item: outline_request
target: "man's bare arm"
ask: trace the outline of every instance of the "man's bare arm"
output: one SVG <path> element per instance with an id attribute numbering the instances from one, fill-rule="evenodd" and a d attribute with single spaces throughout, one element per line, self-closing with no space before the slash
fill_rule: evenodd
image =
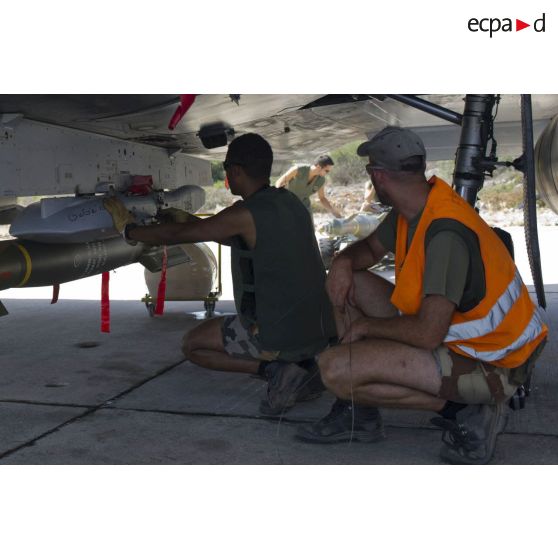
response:
<path id="1" fill-rule="evenodd" d="M 132 228 L 129 232 L 129 238 L 143 243 L 157 245 L 167 245 L 211 241 L 228 244 L 233 236 L 240 235 L 251 249 L 255 245 L 256 233 L 253 219 L 250 212 L 240 204 L 235 204 L 234 206 L 227 208 L 216 215 L 205 219 L 198 219 L 184 223 L 170 223 L 159 225 Z"/>
<path id="2" fill-rule="evenodd" d="M 343 343 L 369 338 L 389 339 L 417 347 L 432 350 L 439 346 L 447 335 L 456 306 L 453 302 L 441 295 L 430 295 L 424 299 L 418 314 L 412 315 L 397 316 L 392 318 L 373 318 L 363 317 L 354 321 L 342 341 Z"/>
<path id="3" fill-rule="evenodd" d="M 276 182 L 275 186 L 278 187 L 286 187 L 290 181 L 296 177 L 298 173 L 298 170 L 296 166 L 290 169 L 279 178 Z"/>
<path id="4" fill-rule="evenodd" d="M 320 201 L 325 208 L 333 215 L 338 218 L 342 218 L 342 213 L 334 206 L 331 203 L 327 198 L 325 194 L 325 188 L 323 185 L 318 191 L 318 196 Z"/>

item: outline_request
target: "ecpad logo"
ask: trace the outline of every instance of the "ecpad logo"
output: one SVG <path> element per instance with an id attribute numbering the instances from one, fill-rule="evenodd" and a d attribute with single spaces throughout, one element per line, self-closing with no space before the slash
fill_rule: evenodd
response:
<path id="1" fill-rule="evenodd" d="M 482 19 L 472 18 L 468 20 L 468 29 L 472 32 L 488 32 L 491 39 L 495 32 L 507 32 L 520 31 L 532 25 L 519 19 L 515 18 L 515 30 L 513 26 L 512 18 L 480 18 Z M 545 13 L 543 13 L 541 17 L 535 20 L 532 26 L 535 32 L 545 32 Z"/>

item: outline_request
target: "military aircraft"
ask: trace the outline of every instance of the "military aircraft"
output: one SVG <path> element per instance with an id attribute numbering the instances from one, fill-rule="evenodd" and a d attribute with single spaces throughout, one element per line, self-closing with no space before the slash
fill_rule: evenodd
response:
<path id="1" fill-rule="evenodd" d="M 182 95 L 0 95 L 0 224 L 11 224 L 10 233 L 16 239 L 0 242 L 0 289 L 52 285 L 90 276 L 138 261 L 154 272 L 162 269 L 161 249 L 129 245 L 117 235 L 102 204 L 103 196 L 118 195 L 143 224 L 157 222 L 170 206 L 194 213 L 204 204 L 203 186 L 211 185 L 210 161 L 224 158 L 228 144 L 234 137 L 247 132 L 259 132 L 271 143 L 277 161 L 313 156 L 372 135 L 388 124 L 413 128 L 425 141 L 429 161 L 455 158 L 454 188 L 474 206 L 485 177 L 500 165 L 511 165 L 524 172 L 525 226 L 531 269 L 540 306 L 545 305 L 536 226 L 536 190 L 550 207 L 558 213 L 558 194 L 554 168 L 557 172 L 555 140 L 558 115 L 558 95 L 408 95 L 366 94 L 326 95 L 186 94 Z M 184 252 L 169 253 L 168 266 L 183 264 L 190 256 Z M 46 196 L 40 201 L 25 208 L 18 206 L 18 196 Z M 498 160 L 502 153 L 519 155 L 513 162 Z"/>

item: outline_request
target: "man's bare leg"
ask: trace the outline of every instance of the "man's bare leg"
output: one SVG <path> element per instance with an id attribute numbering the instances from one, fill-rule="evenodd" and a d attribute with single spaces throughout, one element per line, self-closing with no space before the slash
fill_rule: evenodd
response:
<path id="1" fill-rule="evenodd" d="M 436 361 L 430 351 L 387 340 L 368 340 L 333 347 L 320 355 L 319 364 L 323 380 L 327 387 L 341 399 L 352 400 L 358 404 L 385 407 L 409 408 L 436 411 L 440 411 L 446 402 L 437 397 L 441 384 L 441 379 Z"/>
<path id="2" fill-rule="evenodd" d="M 261 361 L 255 359 L 243 358 L 229 355 L 225 350 L 222 338 L 222 327 L 223 317 L 219 317 L 204 322 L 190 331 L 184 336 L 182 350 L 188 360 L 202 367 L 210 369 L 254 374 L 258 372 L 258 368 Z"/>
<path id="3" fill-rule="evenodd" d="M 387 384 L 375 384 L 367 386 L 366 390 L 356 389 L 353 394 L 355 403 L 362 405 L 390 408 L 412 409 L 439 412 L 444 406 L 446 401 L 430 394 L 402 386 Z"/>
<path id="4" fill-rule="evenodd" d="M 364 442 L 373 442 L 385 438 L 381 417 L 375 407 L 388 407 L 426 410 L 439 412 L 447 402 L 437 397 L 441 384 L 441 379 L 436 361 L 430 351 L 391 341 L 378 339 L 338 345 L 323 352 L 318 359 L 322 379 L 328 389 L 338 397 L 330 413 L 314 424 L 301 426 L 297 433 L 297 437 L 307 442 L 322 443 L 331 443 L 358 440 Z M 379 277 L 368 272 L 355 274 L 355 285 L 354 306 L 348 306 L 346 312 L 337 314 L 340 337 L 353 320 L 360 316 L 388 317 L 397 315 L 397 311 L 390 301 L 393 285 Z M 348 400 L 357 405 L 347 405 Z"/>
<path id="5" fill-rule="evenodd" d="M 353 304 L 347 304 L 343 313 L 335 308 L 334 313 L 339 337 L 342 338 L 345 332 L 353 321 L 358 318 L 363 316 L 378 317 L 392 317 L 397 315 L 397 309 L 391 303 L 390 298 L 394 288 L 393 284 L 374 273 L 366 271 L 355 272 L 353 277 L 354 283 L 354 297 Z"/>

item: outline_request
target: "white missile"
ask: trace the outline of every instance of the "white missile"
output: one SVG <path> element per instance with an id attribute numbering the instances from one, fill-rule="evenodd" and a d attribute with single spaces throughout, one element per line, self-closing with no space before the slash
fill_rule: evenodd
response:
<path id="1" fill-rule="evenodd" d="M 107 195 L 93 195 L 90 196 L 46 198 L 27 207 L 17 215 L 10 228 L 10 234 L 19 239 L 45 243 L 69 244 L 99 241 L 113 237 L 118 233 L 114 230 L 111 215 L 104 209 L 103 200 Z M 138 224 L 151 224 L 159 211 L 168 208 L 174 208 L 193 213 L 205 204 L 205 192 L 203 188 L 189 185 L 169 192 L 154 192 L 144 195 L 127 195 L 120 193 L 114 193 L 135 216 Z"/>

